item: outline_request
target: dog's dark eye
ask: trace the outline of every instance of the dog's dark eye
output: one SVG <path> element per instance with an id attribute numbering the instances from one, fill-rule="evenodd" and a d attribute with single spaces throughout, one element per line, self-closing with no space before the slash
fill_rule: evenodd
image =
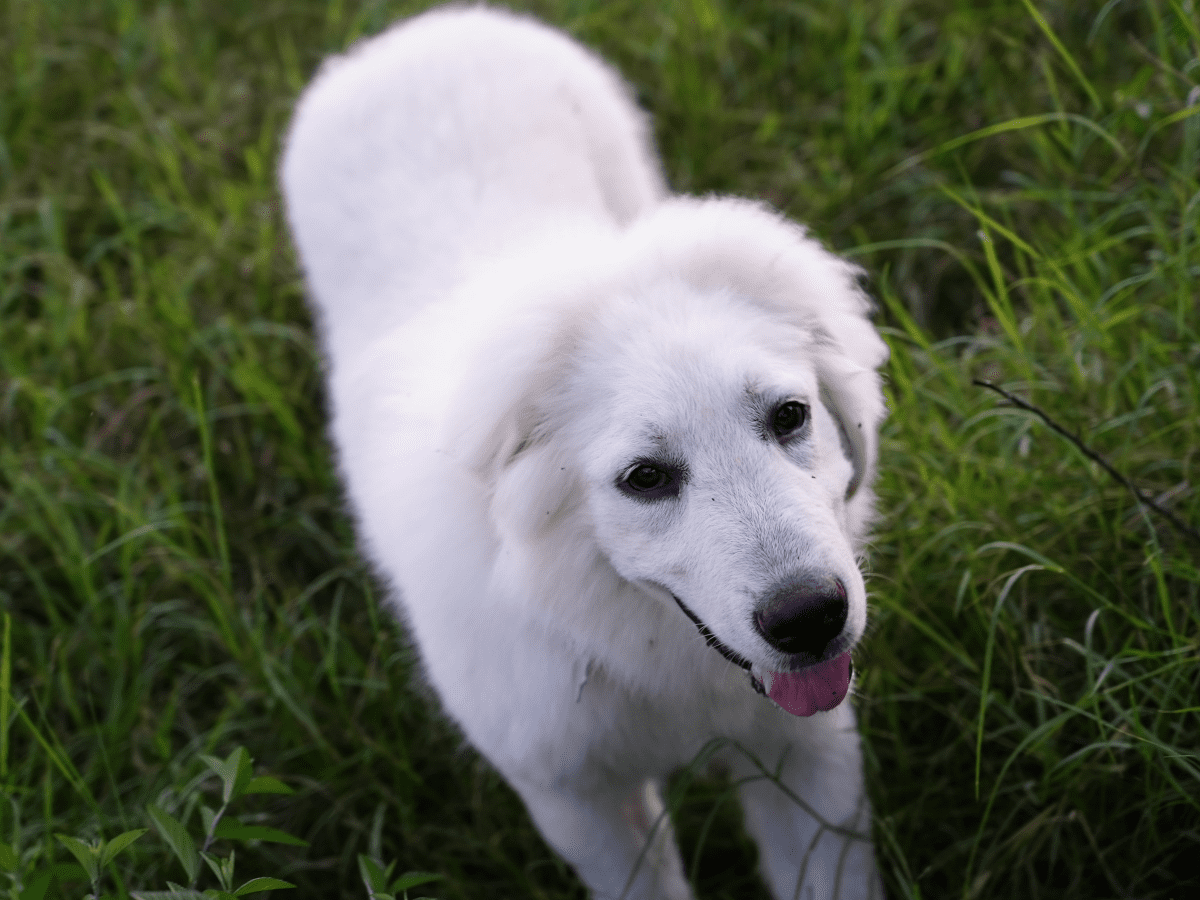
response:
<path id="1" fill-rule="evenodd" d="M 649 463 L 639 463 L 628 470 L 618 485 L 627 493 L 641 498 L 654 499 L 676 495 L 678 491 L 678 480 L 674 472 Z"/>
<path id="2" fill-rule="evenodd" d="M 669 481 L 669 474 L 653 466 L 644 464 L 636 467 L 628 473 L 625 480 L 626 484 L 634 490 L 640 492 L 646 492 L 653 491 L 662 487 Z"/>
<path id="3" fill-rule="evenodd" d="M 780 440 L 785 440 L 804 425 L 807 417 L 807 406 L 797 401 L 789 401 L 780 405 L 776 410 L 772 419 L 772 430 L 776 438 Z"/>

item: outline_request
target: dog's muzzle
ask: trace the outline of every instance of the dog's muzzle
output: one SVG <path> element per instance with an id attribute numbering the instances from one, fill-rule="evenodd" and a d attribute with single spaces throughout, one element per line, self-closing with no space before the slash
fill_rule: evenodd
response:
<path id="1" fill-rule="evenodd" d="M 730 662 L 747 672 L 751 685 L 756 692 L 769 698 L 786 711 L 799 716 L 808 716 L 818 711 L 828 711 L 843 702 L 854 673 L 853 664 L 847 651 L 828 660 L 814 661 L 798 670 L 777 673 L 765 672 L 761 675 L 757 674 L 752 663 L 723 643 L 695 613 L 675 594 L 670 594 L 681 610 L 694 624 L 707 645 L 716 650 Z M 821 623 L 826 631 L 832 623 L 826 615 Z M 846 595 L 839 581 L 837 587 L 843 601 Z M 800 655 L 811 657 L 811 653 L 802 651 Z M 844 622 L 844 611 L 838 629 Z M 761 630 L 764 623 L 756 621 Z"/>

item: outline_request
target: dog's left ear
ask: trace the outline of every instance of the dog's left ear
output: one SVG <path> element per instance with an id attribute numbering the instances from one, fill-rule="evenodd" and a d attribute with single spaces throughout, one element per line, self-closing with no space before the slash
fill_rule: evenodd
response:
<path id="1" fill-rule="evenodd" d="M 858 302 L 859 311 L 838 310 L 836 315 L 822 317 L 814 335 L 818 350 L 817 368 L 822 398 L 836 419 L 853 466 L 853 473 L 844 496 L 849 501 L 864 482 L 869 483 L 873 477 L 878 451 L 878 427 L 887 414 L 878 370 L 889 358 L 889 349 L 867 318 L 870 303 L 853 282 L 849 287 Z M 858 273 L 847 272 L 851 279 Z"/>
<path id="2" fill-rule="evenodd" d="M 857 365 L 844 356 L 830 354 L 818 364 L 822 400 L 836 419 L 842 438 L 844 447 L 852 463 L 853 473 L 846 490 L 845 499 L 850 500 L 864 482 L 870 482 L 873 477 L 878 451 L 878 426 L 886 414 L 878 372 Z"/>

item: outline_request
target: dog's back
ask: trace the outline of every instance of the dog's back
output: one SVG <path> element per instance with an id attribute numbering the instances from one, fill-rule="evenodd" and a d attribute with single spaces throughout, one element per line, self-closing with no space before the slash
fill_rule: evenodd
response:
<path id="1" fill-rule="evenodd" d="M 281 166 L 287 212 L 333 360 L 345 359 L 455 286 L 465 263 L 469 265 L 539 231 L 559 229 L 584 216 L 623 226 L 662 198 L 664 188 L 642 117 L 615 72 L 582 48 L 536 22 L 494 10 L 467 8 L 428 13 L 365 42 L 327 63 L 299 102 Z"/>

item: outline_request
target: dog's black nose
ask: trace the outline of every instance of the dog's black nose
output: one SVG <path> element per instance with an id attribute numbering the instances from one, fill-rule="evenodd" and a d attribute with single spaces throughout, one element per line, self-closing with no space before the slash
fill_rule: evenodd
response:
<path id="1" fill-rule="evenodd" d="M 806 653 L 819 658 L 824 652 L 829 642 L 840 634 L 848 615 L 848 601 L 844 585 L 835 576 L 810 573 L 801 573 L 778 585 L 767 597 L 764 603 L 754 614 L 754 621 L 760 633 L 775 648 L 789 654 Z"/>

